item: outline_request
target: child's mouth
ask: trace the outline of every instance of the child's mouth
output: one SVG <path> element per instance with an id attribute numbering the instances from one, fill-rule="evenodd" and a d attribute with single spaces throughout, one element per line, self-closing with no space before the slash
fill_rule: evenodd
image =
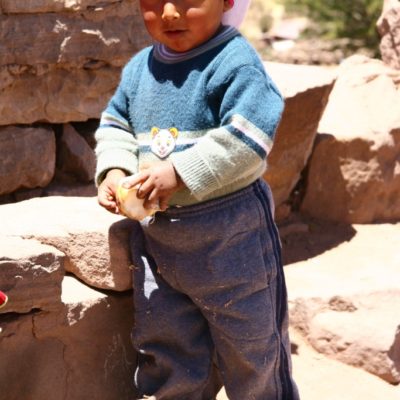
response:
<path id="1" fill-rule="evenodd" d="M 169 37 L 176 37 L 181 35 L 186 31 L 182 29 L 169 29 L 164 31 L 164 33 Z"/>

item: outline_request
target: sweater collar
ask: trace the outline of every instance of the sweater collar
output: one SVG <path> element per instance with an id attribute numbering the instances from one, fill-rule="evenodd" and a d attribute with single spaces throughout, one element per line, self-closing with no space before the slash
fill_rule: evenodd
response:
<path id="1" fill-rule="evenodd" d="M 158 42 L 154 44 L 154 57 L 160 62 L 168 64 L 172 64 L 191 59 L 212 49 L 218 46 L 234 37 L 235 36 L 240 34 L 237 29 L 231 26 L 222 26 L 218 33 L 211 38 L 211 39 L 199 46 L 186 52 L 176 52 L 168 48 L 164 45 Z"/>

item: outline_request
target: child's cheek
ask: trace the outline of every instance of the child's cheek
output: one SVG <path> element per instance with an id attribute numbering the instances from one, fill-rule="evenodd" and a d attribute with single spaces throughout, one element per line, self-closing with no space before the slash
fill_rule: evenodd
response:
<path id="1" fill-rule="evenodd" d="M 186 11 L 186 18 L 195 20 L 199 18 L 204 18 L 206 13 L 205 13 L 203 9 L 199 8 L 196 8 L 192 7 L 193 8 L 188 8 Z"/>
<path id="2" fill-rule="evenodd" d="M 156 21 L 157 17 L 156 13 L 153 11 L 146 11 L 142 10 L 142 14 L 143 20 L 147 23 L 151 23 L 155 21 Z"/>

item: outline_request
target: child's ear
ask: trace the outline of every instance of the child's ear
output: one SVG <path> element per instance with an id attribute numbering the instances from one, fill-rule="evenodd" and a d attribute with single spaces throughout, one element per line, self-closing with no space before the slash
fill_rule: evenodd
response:
<path id="1" fill-rule="evenodd" d="M 234 5 L 234 0 L 224 0 L 224 4 L 223 11 L 225 12 L 230 10 Z"/>

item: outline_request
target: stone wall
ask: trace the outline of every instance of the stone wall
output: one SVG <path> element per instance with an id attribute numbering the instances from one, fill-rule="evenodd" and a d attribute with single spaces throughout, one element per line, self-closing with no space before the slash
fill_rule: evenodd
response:
<path id="1" fill-rule="evenodd" d="M 0 89 L 1 93 L 0 112 L 0 125 L 27 124 L 39 122 L 62 123 L 72 121 L 85 121 L 90 118 L 97 118 L 115 88 L 118 81 L 120 69 L 133 54 L 149 42 L 141 21 L 136 0 L 80 1 L 25 1 L 15 2 L 2 0 L 0 4 L 0 53 L 2 57 L 0 63 Z"/>
<path id="2" fill-rule="evenodd" d="M 0 166 L 1 193 L 3 203 L 35 196 L 46 195 L 62 190 L 57 182 L 86 184 L 92 181 L 94 170 L 93 141 L 92 136 L 100 114 L 118 84 L 121 69 L 131 56 L 151 42 L 140 18 L 137 0 L 60 0 L 20 1 L 0 0 L 0 158 L 3 162 Z M 77 192 L 94 194 L 93 189 L 80 187 Z"/>

